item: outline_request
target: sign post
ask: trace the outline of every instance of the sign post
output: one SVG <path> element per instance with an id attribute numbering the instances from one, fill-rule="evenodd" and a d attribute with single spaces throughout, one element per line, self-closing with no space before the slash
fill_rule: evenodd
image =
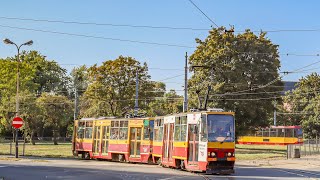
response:
<path id="1" fill-rule="evenodd" d="M 16 130 L 15 140 L 16 144 L 15 151 L 16 149 L 15 154 L 15 158 L 18 158 L 18 132 L 19 128 L 21 128 L 23 124 L 23 119 L 18 116 L 14 117 L 12 121 L 12 125 Z"/>

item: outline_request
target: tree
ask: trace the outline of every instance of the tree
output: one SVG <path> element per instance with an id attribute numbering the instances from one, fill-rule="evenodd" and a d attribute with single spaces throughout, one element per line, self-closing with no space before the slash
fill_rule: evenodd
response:
<path id="1" fill-rule="evenodd" d="M 150 97 L 152 97 L 153 92 L 143 93 L 143 92 L 152 91 L 155 84 L 149 81 L 150 77 L 148 74 L 148 68 L 145 62 L 142 66 L 140 62 L 131 57 L 127 57 L 119 56 L 117 59 L 105 61 L 101 66 L 95 65 L 89 68 L 88 73 L 89 85 L 82 98 L 81 99 L 81 108 L 80 113 L 82 117 L 103 116 L 122 116 L 134 108 L 135 89 L 136 81 L 136 73 L 138 73 L 139 85 L 139 92 L 142 92 L 139 96 L 139 107 L 142 107 L 150 101 Z"/>
<path id="2" fill-rule="evenodd" d="M 72 97 L 74 97 L 75 105 L 74 119 L 78 117 L 79 107 L 78 108 L 79 97 L 81 97 L 86 90 L 89 84 L 88 76 L 87 71 L 88 73 L 88 68 L 84 65 L 73 69 L 70 75 L 71 75 L 71 79 L 72 81 L 71 86 L 73 90 Z"/>
<path id="3" fill-rule="evenodd" d="M 71 102 L 64 96 L 45 93 L 43 93 L 36 101 L 44 117 L 45 127 L 50 127 L 52 128 L 53 136 L 53 141 L 56 146 L 57 144 L 57 138 L 60 132 L 61 128 L 67 128 L 68 125 L 72 119 L 72 102 Z"/>
<path id="4" fill-rule="evenodd" d="M 237 34 L 225 32 L 225 28 L 222 27 L 217 29 L 213 29 L 209 32 L 209 36 L 203 41 L 196 39 L 198 45 L 196 50 L 190 57 L 189 64 L 192 66 L 203 66 L 200 68 L 192 68 L 193 74 L 191 78 L 188 82 L 189 88 L 190 106 L 197 107 L 197 96 L 195 92 L 199 89 L 201 98 L 205 95 L 206 90 L 208 86 L 213 87 L 209 97 L 209 106 L 220 107 L 229 110 L 236 112 L 236 119 L 237 133 L 242 134 L 259 126 L 265 126 L 270 123 L 268 119 L 272 115 L 273 109 L 272 101 L 274 97 L 279 96 L 279 94 L 271 94 L 267 92 L 274 92 L 283 90 L 278 71 L 280 67 L 278 51 L 278 46 L 273 44 L 270 40 L 266 38 L 266 33 L 255 34 L 248 29 L 243 33 Z"/>
<path id="5" fill-rule="evenodd" d="M 316 137 L 320 135 L 320 95 L 319 91 L 320 87 L 320 75 L 316 73 L 313 73 L 299 80 L 297 88 L 290 93 L 287 93 L 284 99 L 285 103 L 289 104 L 288 112 L 293 113 L 288 119 L 291 121 L 287 121 L 287 125 L 302 125 L 305 133 L 307 137 L 312 138 Z"/>
<path id="6" fill-rule="evenodd" d="M 35 143 L 34 139 L 36 132 L 39 138 L 39 136 L 43 130 L 45 123 L 45 118 L 44 114 L 41 110 L 40 106 L 36 103 L 37 97 L 36 99 L 32 93 L 24 93 L 21 99 L 21 116 L 24 120 L 24 134 L 25 136 L 30 135 L 30 140 L 33 146 Z"/>
<path id="7" fill-rule="evenodd" d="M 1 76 L 0 81 L 0 116 L 3 117 L 1 123 L 1 134 L 7 136 L 10 134 L 12 134 L 14 129 L 11 127 L 11 123 L 12 119 L 15 115 L 15 106 L 16 94 L 17 72 L 17 63 L 16 58 L 8 58 L 4 59 L 0 59 L 0 72 Z M 33 80 L 35 72 L 30 65 L 22 61 L 19 65 L 20 76 L 19 80 L 20 84 L 20 93 L 30 90 L 34 90 L 37 85 L 31 81 Z"/>
<path id="8" fill-rule="evenodd" d="M 59 94 L 67 96 L 69 92 L 68 93 L 69 88 L 68 85 L 70 80 L 68 76 L 67 75 L 67 70 L 63 68 L 56 62 L 52 60 L 52 61 L 46 59 L 46 56 L 41 55 L 39 52 L 35 51 L 32 51 L 28 52 L 23 52 L 21 56 L 21 58 L 25 64 L 28 64 L 32 68 L 34 72 L 33 83 L 37 85 L 37 87 L 35 91 L 38 95 L 40 95 L 44 92 L 54 92 L 57 94 Z"/>
<path id="9" fill-rule="evenodd" d="M 176 90 L 170 90 L 169 92 L 164 94 L 162 98 L 154 100 L 149 105 L 149 110 L 148 115 L 151 116 L 162 116 L 174 113 L 179 113 L 183 111 L 183 96 L 178 95 L 175 91 Z"/>

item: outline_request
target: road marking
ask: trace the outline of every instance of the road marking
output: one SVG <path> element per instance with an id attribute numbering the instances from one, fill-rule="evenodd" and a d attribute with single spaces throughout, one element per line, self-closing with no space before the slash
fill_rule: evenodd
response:
<path id="1" fill-rule="evenodd" d="M 188 176 L 172 176 L 174 177 L 163 178 L 158 180 L 168 180 L 175 179 L 179 179 L 187 177 Z"/>
<path id="2" fill-rule="evenodd" d="M 301 174 L 295 173 L 290 171 L 280 170 L 277 169 L 277 171 L 283 172 L 294 175 L 297 175 L 301 177 L 308 177 Z"/>
<path id="3" fill-rule="evenodd" d="M 320 176 L 320 174 L 311 172 L 308 172 L 304 170 L 295 170 L 301 173 L 309 174 L 313 175 Z"/>
<path id="4" fill-rule="evenodd" d="M 308 172 L 304 170 L 299 170 L 291 169 L 291 171 L 279 170 L 277 171 L 285 172 L 289 174 L 297 175 L 303 177 L 312 178 L 310 179 L 315 178 L 310 176 L 320 176 L 320 174 L 311 172 Z M 298 173 L 303 173 L 306 175 L 300 174 Z M 291 172 L 294 171 L 296 172 Z"/>

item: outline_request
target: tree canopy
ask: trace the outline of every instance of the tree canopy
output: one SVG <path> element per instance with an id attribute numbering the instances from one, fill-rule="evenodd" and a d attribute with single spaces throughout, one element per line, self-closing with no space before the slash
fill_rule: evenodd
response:
<path id="1" fill-rule="evenodd" d="M 267 92 L 275 92 L 283 90 L 282 84 L 279 77 L 279 72 L 280 64 L 278 52 L 278 46 L 273 44 L 266 36 L 266 33 L 255 34 L 249 30 L 238 34 L 226 32 L 224 27 L 216 29 L 212 29 L 209 33 L 208 37 L 204 40 L 196 39 L 198 45 L 196 50 L 190 57 L 189 63 L 192 68 L 193 74 L 188 83 L 189 87 L 190 105 L 196 108 L 197 104 L 197 97 L 195 92 L 199 89 L 201 97 L 203 97 L 208 86 L 212 86 L 212 91 L 209 96 L 209 106 L 223 108 L 226 110 L 234 111 L 236 115 L 237 134 L 241 134 L 248 130 L 260 126 L 265 126 L 269 124 L 269 120 L 274 108 L 272 101 L 274 97 L 279 98 L 279 94 L 271 94 Z"/>
<path id="2" fill-rule="evenodd" d="M 302 125 L 305 133 L 306 137 L 313 138 L 320 135 L 320 95 L 319 91 L 320 85 L 320 75 L 316 73 L 313 73 L 299 80 L 296 88 L 292 92 L 288 92 L 284 98 L 284 102 L 288 104 L 287 108 L 285 110 L 288 112 L 289 116 L 282 117 L 282 122 L 286 125 Z"/>
<path id="3" fill-rule="evenodd" d="M 88 78 L 89 84 L 87 89 L 81 99 L 81 106 L 80 113 L 82 117 L 113 116 L 122 116 L 134 108 L 135 98 L 136 74 L 138 74 L 139 84 L 139 107 L 143 109 L 150 103 L 150 97 L 154 97 L 153 89 L 156 88 L 156 83 L 150 81 L 150 75 L 148 75 L 148 67 L 146 63 L 142 64 L 138 61 L 131 57 L 127 57 L 119 56 L 117 59 L 104 61 L 101 66 L 95 65 L 88 69 Z"/>

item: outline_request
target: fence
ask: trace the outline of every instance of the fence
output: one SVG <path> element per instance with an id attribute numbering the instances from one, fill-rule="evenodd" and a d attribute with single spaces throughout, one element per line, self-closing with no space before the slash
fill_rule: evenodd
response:
<path id="1" fill-rule="evenodd" d="M 320 139 L 308 139 L 303 141 L 305 142 L 302 144 L 295 144 L 287 145 L 287 158 L 297 158 L 301 156 L 305 156 L 316 155 L 320 154 Z"/>

